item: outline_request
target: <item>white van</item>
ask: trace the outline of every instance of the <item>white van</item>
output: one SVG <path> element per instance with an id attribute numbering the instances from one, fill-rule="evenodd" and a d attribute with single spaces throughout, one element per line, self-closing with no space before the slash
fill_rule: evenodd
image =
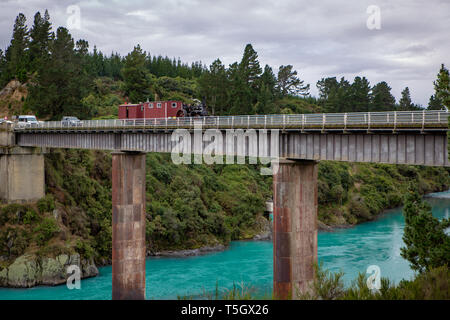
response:
<path id="1" fill-rule="evenodd" d="M 35 116 L 29 115 L 19 115 L 17 119 L 17 125 L 20 127 L 37 127 L 39 124 Z"/>

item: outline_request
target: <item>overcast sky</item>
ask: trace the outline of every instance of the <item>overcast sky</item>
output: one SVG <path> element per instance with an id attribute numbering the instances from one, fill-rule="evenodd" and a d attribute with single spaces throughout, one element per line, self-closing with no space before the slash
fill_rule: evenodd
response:
<path id="1" fill-rule="evenodd" d="M 49 10 L 54 31 L 59 26 L 67 26 L 75 40 L 82 38 L 105 53 L 118 52 L 123 55 L 130 52 L 137 43 L 147 52 L 181 58 L 183 62 L 202 61 L 207 66 L 218 57 L 227 65 L 241 59 L 245 45 L 250 42 L 258 53 L 261 65 L 270 64 L 276 73 L 280 65 L 292 64 L 302 79 L 311 84 L 312 94 L 317 95 L 316 82 L 323 77 L 336 76 L 352 80 L 357 75 L 366 76 L 372 85 L 384 79 L 392 87 L 392 91 L 398 101 L 402 88 L 410 87 L 413 101 L 426 106 L 430 95 L 434 93 L 433 84 L 441 64 L 450 65 L 450 0 L 357 0 L 349 1 L 327 0 L 321 1 L 283 0 L 162 0 L 154 1 L 132 0 L 61 1 L 41 0 L 0 0 L 0 48 L 6 48 L 10 41 L 14 19 L 20 11 L 27 16 L 28 25 L 31 26 L 35 12 Z M 78 28 L 76 14 L 72 9 L 72 5 L 78 6 L 80 19 Z M 375 11 L 368 10 L 369 6 L 378 6 L 380 20 Z"/>

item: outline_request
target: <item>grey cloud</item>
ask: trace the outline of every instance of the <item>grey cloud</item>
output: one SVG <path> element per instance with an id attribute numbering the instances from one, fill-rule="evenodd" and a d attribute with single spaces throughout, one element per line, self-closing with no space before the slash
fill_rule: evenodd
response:
<path id="1" fill-rule="evenodd" d="M 70 30 L 74 37 L 88 40 L 92 49 L 94 44 L 105 53 L 116 51 L 124 55 L 138 43 L 148 52 L 176 57 L 188 62 L 200 60 L 208 65 L 218 57 L 226 64 L 240 60 L 246 43 L 252 43 L 259 55 L 261 64 L 270 64 L 276 72 L 280 64 L 292 64 L 306 81 L 311 83 L 312 93 L 316 95 L 315 82 L 321 78 L 328 76 L 344 76 L 350 80 L 356 75 L 366 76 L 374 84 L 385 79 L 391 86 L 398 99 L 402 88 L 409 85 L 414 99 L 425 106 L 433 90 L 432 85 L 441 63 L 450 64 L 449 57 L 450 2 L 442 0 L 421 1 L 417 0 L 399 0 L 394 2 L 386 0 L 339 1 L 327 0 L 316 3 L 295 0 L 277 1 L 260 0 L 242 1 L 173 0 L 155 1 L 132 0 L 128 1 L 108 0 L 86 1 L 10 0 L 1 2 L 0 19 L 0 47 L 6 47 L 9 43 L 14 19 L 18 12 L 26 13 L 30 26 L 35 11 L 49 9 L 54 27 L 66 24 L 68 16 L 66 10 L 68 5 L 78 4 L 81 9 L 82 30 Z M 379 5 L 381 12 L 381 30 L 367 30 L 367 7 L 374 4 Z"/>

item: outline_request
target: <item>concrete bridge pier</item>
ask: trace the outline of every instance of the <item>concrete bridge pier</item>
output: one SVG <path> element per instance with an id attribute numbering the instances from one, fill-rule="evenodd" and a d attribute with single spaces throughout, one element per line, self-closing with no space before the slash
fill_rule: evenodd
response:
<path id="1" fill-rule="evenodd" d="M 45 196 L 45 189 L 44 150 L 37 147 L 17 147 L 15 141 L 15 135 L 10 124 L 4 123 L 0 127 L 0 201 L 7 203 L 23 203 L 36 201 Z"/>
<path id="2" fill-rule="evenodd" d="M 45 196 L 45 181 L 44 156 L 41 148 L 34 148 L 13 147 L 9 148 L 0 148 L 0 201 L 7 203 L 22 203 L 33 202 L 38 200 Z"/>
<path id="3" fill-rule="evenodd" d="M 300 161 L 280 160 L 278 171 L 274 172 L 273 181 L 274 198 L 273 241 L 274 245 L 273 258 L 273 285 L 275 299 L 298 299 L 299 294 L 307 292 L 314 278 L 314 266 L 317 262 L 317 232 L 318 188 L 317 184 L 318 168 L 316 161 Z"/>
<path id="4" fill-rule="evenodd" d="M 140 300 L 145 299 L 145 255 L 146 251 L 145 240 L 145 179 L 146 175 L 145 164 L 145 153 L 135 152 L 116 152 L 112 154 L 112 300 Z"/>

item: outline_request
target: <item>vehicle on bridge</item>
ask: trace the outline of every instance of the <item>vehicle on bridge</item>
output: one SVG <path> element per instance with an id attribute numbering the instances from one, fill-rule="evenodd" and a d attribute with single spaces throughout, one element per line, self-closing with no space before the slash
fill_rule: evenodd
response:
<path id="1" fill-rule="evenodd" d="M 82 126 L 83 122 L 76 117 L 70 116 L 64 116 L 61 121 L 62 122 L 62 126 L 68 127 L 81 126 Z"/>
<path id="2" fill-rule="evenodd" d="M 185 104 L 181 101 L 170 100 L 168 101 L 154 101 L 135 104 L 124 104 L 119 106 L 119 110 L 118 119 L 146 119 L 167 118 L 190 117 L 200 117 L 208 115 L 205 103 L 203 103 L 196 99 L 194 99 L 194 104 Z"/>
<path id="3" fill-rule="evenodd" d="M 36 118 L 34 115 L 19 115 L 17 118 L 17 126 L 20 127 L 38 127 L 40 123 Z"/>
<path id="4" fill-rule="evenodd" d="M 14 122 L 8 120 L 6 116 L 5 118 L 0 118 L 0 125 L 4 123 L 7 123 L 10 124 Z"/>

